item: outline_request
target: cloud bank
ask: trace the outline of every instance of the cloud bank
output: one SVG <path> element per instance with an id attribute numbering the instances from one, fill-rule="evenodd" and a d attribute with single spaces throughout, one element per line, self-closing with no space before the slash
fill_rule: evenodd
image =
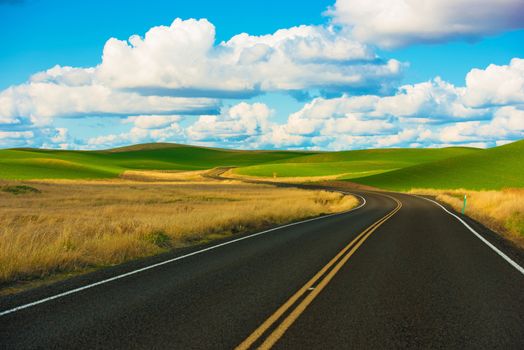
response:
<path id="1" fill-rule="evenodd" d="M 522 90 L 519 83 L 524 77 L 524 72 L 519 69 L 524 60 L 514 58 L 509 65 L 501 66 L 491 65 L 484 70 L 474 69 L 467 76 L 465 87 L 456 86 L 439 78 L 416 84 L 400 86 L 394 94 L 386 96 L 374 95 L 351 96 L 345 95 L 335 98 L 317 97 L 289 116 L 284 123 L 273 120 L 274 112 L 267 104 L 241 102 L 229 107 L 223 107 L 219 115 L 202 115 L 186 128 L 171 124 L 168 117 L 141 116 L 128 119 L 135 124 L 130 133 L 108 136 L 91 140 L 88 145 L 96 147 L 102 139 L 106 145 L 119 140 L 122 144 L 151 141 L 152 135 L 147 129 L 154 128 L 157 135 L 170 135 L 184 142 L 203 145 L 253 149 L 262 148 L 335 149 L 390 147 L 434 147 L 456 145 L 487 146 L 500 144 L 524 137 L 524 99 L 520 94 Z M 504 79 L 492 80 L 488 87 L 480 82 L 500 70 L 508 72 Z M 504 105 L 494 104 L 493 101 L 507 101 Z"/>
<path id="2" fill-rule="evenodd" d="M 214 25 L 204 19 L 174 20 L 171 25 L 153 27 L 142 36 L 134 35 L 127 40 L 109 39 L 105 44 L 100 65 L 85 68 L 57 66 L 33 75 L 26 83 L 10 87 L 0 92 L 0 147 L 30 146 L 34 147 L 98 149 L 142 142 L 168 141 L 240 148 L 283 148 L 338 149 L 378 147 L 412 147 L 475 144 L 494 145 L 524 137 L 524 59 L 515 58 L 506 64 L 473 69 L 465 76 L 465 86 L 456 86 L 437 77 L 429 81 L 398 86 L 405 65 L 397 60 L 380 58 L 368 43 L 389 47 L 484 35 L 521 26 L 521 15 L 515 15 L 523 1 L 504 0 L 485 18 L 491 5 L 482 0 L 440 1 L 377 1 L 339 0 L 328 12 L 333 18 L 333 24 L 318 26 L 298 26 L 259 36 L 241 33 L 224 42 L 216 42 Z M 120 117 L 120 127 L 128 131 L 83 138 L 73 138 L 67 129 L 55 126 L 55 121 L 64 118 L 107 117 Z M 303 106 L 283 120 L 271 106 L 256 101 L 256 96 L 270 92 L 291 95 L 305 101 Z M 463 18 L 455 15 L 464 11 Z"/>
<path id="3" fill-rule="evenodd" d="M 145 95 L 150 94 L 177 96 L 218 97 L 245 97 L 271 91 L 297 91 L 315 88 L 333 90 L 343 90 L 364 88 L 379 90 L 387 88 L 390 82 L 399 78 L 401 71 L 401 63 L 395 60 L 382 61 L 365 45 L 341 35 L 333 27 L 313 26 L 301 26 L 278 30 L 271 35 L 253 36 L 245 33 L 234 36 L 228 41 L 215 44 L 215 27 L 205 19 L 197 20 L 192 19 L 186 20 L 177 19 L 169 26 L 152 27 L 142 38 L 134 34 L 128 41 L 109 39 L 104 48 L 102 62 L 97 69 L 97 76 L 100 81 L 113 88 L 133 90 Z"/>
<path id="4" fill-rule="evenodd" d="M 335 23 L 348 27 L 353 37 L 362 42 L 371 43 L 387 48 L 392 48 L 422 43 L 436 43 L 459 39 L 476 39 L 510 30 L 524 27 L 524 2 L 520 0 L 379 0 L 372 1 L 365 0 L 337 0 L 334 6 L 327 11 Z"/>

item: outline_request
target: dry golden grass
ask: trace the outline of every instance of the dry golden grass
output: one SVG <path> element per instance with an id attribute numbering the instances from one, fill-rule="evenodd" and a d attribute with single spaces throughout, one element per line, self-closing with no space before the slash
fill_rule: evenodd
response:
<path id="1" fill-rule="evenodd" d="M 126 170 L 119 178 L 130 180 L 147 181 L 194 181 L 198 182 L 203 181 L 202 175 L 206 174 L 210 170 L 190 171 L 150 171 Z"/>
<path id="2" fill-rule="evenodd" d="M 174 248 L 202 242 L 238 233 L 259 230 L 267 227 L 322 214 L 347 210 L 357 205 L 355 197 L 322 191 L 277 188 L 269 186 L 213 181 L 205 182 L 201 179 L 201 183 L 181 182 L 174 183 L 158 182 L 135 182 L 127 180 L 95 181 L 35 181 L 0 183 L 0 190 L 7 185 L 27 185 L 38 189 L 40 193 L 26 193 L 16 194 L 0 191 L 0 285 L 5 287 L 16 281 L 37 279 L 55 274 L 83 271 L 90 268 L 116 264 L 132 259 L 162 252 Z"/>
<path id="3" fill-rule="evenodd" d="M 463 196 L 467 194 L 467 201 L 466 214 L 494 230 L 501 233 L 524 249 L 524 189 L 504 189 L 500 191 L 474 191 L 461 189 L 453 190 L 413 189 L 410 193 L 424 194 L 436 196 L 437 200 L 448 204 L 458 211 L 462 210 L 463 200 Z"/>

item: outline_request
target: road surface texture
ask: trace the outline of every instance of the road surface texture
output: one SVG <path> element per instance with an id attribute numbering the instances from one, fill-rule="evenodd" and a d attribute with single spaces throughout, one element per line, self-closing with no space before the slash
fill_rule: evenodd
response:
<path id="1" fill-rule="evenodd" d="M 69 349 L 231 349 L 263 348 L 288 349 L 349 349 L 416 348 L 524 349 L 524 274 L 517 267 L 522 266 L 521 252 L 504 247 L 492 232 L 469 220 L 473 228 L 518 264 L 514 267 L 454 217 L 432 202 L 415 196 L 357 191 L 367 202 L 359 209 L 281 228 L 240 240 L 216 242 L 208 246 L 190 248 L 108 269 L 0 299 L 0 349 L 58 348 Z M 136 270 L 163 261 L 170 262 L 141 271 Z M 42 302 L 46 298 L 69 291 L 73 293 Z M 92 284 L 115 276 L 120 277 L 97 285 Z"/>

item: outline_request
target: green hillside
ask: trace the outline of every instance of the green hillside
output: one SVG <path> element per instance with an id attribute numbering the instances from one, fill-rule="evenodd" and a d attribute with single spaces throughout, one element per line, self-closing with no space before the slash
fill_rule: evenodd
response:
<path id="1" fill-rule="evenodd" d="M 298 177 L 340 175 L 340 179 L 348 179 L 386 172 L 415 165 L 478 152 L 478 149 L 457 147 L 453 148 L 433 149 L 381 149 L 319 153 L 284 159 L 279 161 L 235 169 L 238 174 L 253 176 L 270 177 L 274 174 L 278 177 Z"/>
<path id="2" fill-rule="evenodd" d="M 413 188 L 423 188 L 452 189 L 456 188 L 479 189 L 497 189 L 511 187 L 524 187 L 524 140 L 513 143 L 464 155 L 441 160 L 429 163 L 417 165 L 385 173 L 352 179 L 355 182 L 382 188 L 396 190 L 407 190 Z"/>
<path id="3" fill-rule="evenodd" d="M 153 144 L 137 145 L 101 151 L 74 151 L 23 149 L 0 150 L 0 179 L 50 179 L 54 178 L 73 179 L 85 178 L 90 179 L 118 177 L 125 170 L 202 170 L 222 166 L 235 166 L 237 174 L 265 177 L 301 177 L 334 175 L 343 180 L 348 180 L 385 189 L 404 190 L 417 187 L 440 188 L 498 189 L 504 187 L 524 187 L 524 140 L 510 144 L 485 150 L 458 147 L 438 149 L 387 149 L 329 152 L 259 151 L 245 151 L 218 149 L 172 144 Z"/>
<path id="4" fill-rule="evenodd" d="M 239 151 L 207 148 L 170 144 L 145 144 L 103 151 L 74 151 L 23 149 L 0 150 L 0 178 L 7 179 L 26 179 L 63 178 L 68 179 L 91 178 L 91 179 L 116 177 L 124 171 L 132 169 L 143 170 L 199 170 L 212 168 L 218 166 L 246 166 L 296 157 L 310 153 L 300 152 L 276 151 Z"/>

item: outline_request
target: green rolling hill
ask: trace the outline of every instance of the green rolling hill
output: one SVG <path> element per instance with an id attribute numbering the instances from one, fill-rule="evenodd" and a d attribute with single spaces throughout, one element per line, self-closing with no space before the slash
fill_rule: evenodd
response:
<path id="1" fill-rule="evenodd" d="M 506 145 L 484 150 L 472 148 L 457 147 L 437 149 L 380 149 L 334 152 L 262 151 L 242 151 L 199 147 L 164 143 L 137 145 L 101 151 L 72 151 L 25 149 L 14 149 L 0 150 L 0 179 L 93 179 L 117 177 L 126 170 L 171 170 L 180 171 L 209 169 L 219 166 L 234 166 L 237 174 L 261 177 L 289 177 L 334 176 L 340 180 L 346 180 L 386 189 L 403 190 L 420 187 L 431 188 L 499 189 L 505 187 L 524 187 L 524 140 Z"/>
<path id="2" fill-rule="evenodd" d="M 0 178 L 7 179 L 49 179 L 53 178 L 74 179 L 87 178 L 91 179 L 116 177 L 126 170 L 199 170 L 208 169 L 219 166 L 245 166 L 301 156 L 309 153 L 301 152 L 277 151 L 239 151 L 188 146 L 172 144 L 147 144 L 102 151 L 72 151 L 25 149 L 18 149 L 0 150 Z"/>
<path id="3" fill-rule="evenodd" d="M 328 152 L 306 155 L 281 160 L 281 161 L 249 166 L 237 169 L 236 173 L 243 175 L 253 176 L 270 177 L 274 174 L 278 177 L 299 177 L 339 175 L 339 179 L 349 179 L 378 173 L 382 173 L 423 163 L 435 161 L 457 156 L 476 153 L 479 149 L 458 147 L 453 148 L 431 149 L 379 149 L 335 152 Z"/>
<path id="4" fill-rule="evenodd" d="M 448 189 L 462 188 L 471 189 L 496 189 L 516 187 L 524 188 L 524 139 L 513 143 L 464 155 L 404 168 L 385 173 L 351 179 L 355 182 L 381 188 L 396 190 L 407 190 L 413 188 L 425 188 Z"/>

